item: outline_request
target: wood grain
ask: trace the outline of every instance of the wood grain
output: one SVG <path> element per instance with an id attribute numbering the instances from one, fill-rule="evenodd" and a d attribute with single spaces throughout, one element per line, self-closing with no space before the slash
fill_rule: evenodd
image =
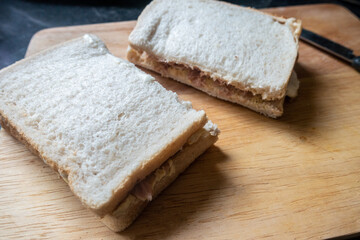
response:
<path id="1" fill-rule="evenodd" d="M 192 101 L 195 108 L 205 110 L 209 116 L 222 130 L 219 141 L 202 156 L 149 206 L 130 228 L 119 234 L 112 233 L 76 199 L 63 181 L 39 159 L 31 154 L 19 143 L 1 129 L 0 134 L 0 238 L 103 239 L 254 239 L 262 238 L 279 239 L 319 239 L 360 232 L 360 75 L 348 65 L 308 45 L 301 43 L 299 61 L 296 68 L 301 81 L 299 96 L 296 100 L 285 104 L 285 115 L 277 120 L 270 119 L 239 106 L 216 99 L 189 87 L 153 74 L 163 86 L 178 93 L 181 98 Z M 271 9 L 265 10 L 280 15 L 302 18 L 305 27 L 354 49 L 359 55 L 360 47 L 360 24 L 358 19 L 347 10 L 335 5 L 313 5 Z M 95 33 L 105 41 L 111 52 L 120 57 L 125 57 L 128 36 L 136 23 L 125 22 L 47 29 L 36 34 L 29 45 L 27 56 L 60 42 L 88 33 Z"/>

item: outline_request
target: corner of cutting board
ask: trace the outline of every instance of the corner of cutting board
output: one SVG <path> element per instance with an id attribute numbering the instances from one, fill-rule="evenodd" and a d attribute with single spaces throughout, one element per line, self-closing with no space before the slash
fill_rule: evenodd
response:
<path id="1" fill-rule="evenodd" d="M 44 34 L 45 35 L 47 33 L 49 29 L 52 29 L 50 28 L 45 28 L 47 29 L 43 29 L 35 33 L 31 38 L 26 51 L 25 56 L 26 57 L 27 57 L 33 53 L 30 46 L 34 45 L 34 42 L 37 42 L 33 40 L 35 39 L 42 38 Z"/>
<path id="2" fill-rule="evenodd" d="M 105 23 L 100 23 L 83 25 L 79 25 L 59 27 L 49 28 L 43 29 L 35 33 L 32 37 L 29 43 L 25 56 L 26 57 L 40 51 L 40 50 L 44 50 L 44 46 L 51 46 L 71 39 L 77 37 L 79 37 L 84 34 L 87 33 L 101 34 L 103 32 L 107 33 L 112 32 L 120 31 L 126 29 L 130 31 L 133 29 L 136 24 L 135 19 L 130 21 L 111 22 Z"/>

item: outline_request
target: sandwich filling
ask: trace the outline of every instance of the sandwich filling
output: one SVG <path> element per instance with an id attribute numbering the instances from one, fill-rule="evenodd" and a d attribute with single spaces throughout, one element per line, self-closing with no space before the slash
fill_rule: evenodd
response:
<path id="1" fill-rule="evenodd" d="M 156 194 L 155 192 L 155 186 L 161 182 L 165 177 L 171 176 L 176 173 L 175 165 L 174 162 L 178 155 L 187 150 L 188 147 L 195 144 L 203 138 L 206 138 L 211 136 L 215 137 L 219 134 L 219 130 L 216 125 L 209 121 L 203 127 L 192 135 L 187 141 L 182 148 L 178 151 L 157 169 L 149 175 L 143 180 L 137 183 L 134 188 L 130 191 L 128 196 L 121 202 L 117 208 L 125 209 L 130 203 L 129 199 L 131 199 L 134 197 L 141 201 L 151 201 Z"/>
<path id="2" fill-rule="evenodd" d="M 198 89 L 218 98 L 243 105 L 251 109 L 262 113 L 271 117 L 279 117 L 283 112 L 283 104 L 285 96 L 278 99 L 270 100 L 264 100 L 260 94 L 254 94 L 249 91 L 245 91 L 238 88 L 224 80 L 218 78 L 214 79 L 207 73 L 202 71 L 196 67 L 192 68 L 184 64 L 170 62 L 166 62 L 146 52 L 129 47 L 127 57 L 130 61 L 143 67 L 148 68 L 159 73 L 165 77 L 169 77 Z M 299 84 L 295 73 L 294 71 L 290 78 L 286 94 L 290 97 L 296 97 Z"/>

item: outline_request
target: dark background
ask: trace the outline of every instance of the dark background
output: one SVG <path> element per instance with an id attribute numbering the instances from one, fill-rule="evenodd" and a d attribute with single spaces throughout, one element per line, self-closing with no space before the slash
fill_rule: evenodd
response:
<path id="1" fill-rule="evenodd" d="M 29 42 L 33 34 L 42 29 L 54 27 L 120 21 L 135 20 L 150 0 L 116 0 L 109 1 L 105 0 L 100 1 L 90 0 L 84 1 L 68 0 L 58 1 L 44 0 L 0 0 L 0 69 L 11 64 L 24 57 Z M 294 5 L 321 3 L 333 3 L 342 5 L 348 8 L 358 16 L 360 16 L 360 0 L 309 1 L 301 0 L 258 0 L 245 0 L 241 1 L 231 0 L 227 1 L 240 5 L 258 8 L 263 8 Z"/>

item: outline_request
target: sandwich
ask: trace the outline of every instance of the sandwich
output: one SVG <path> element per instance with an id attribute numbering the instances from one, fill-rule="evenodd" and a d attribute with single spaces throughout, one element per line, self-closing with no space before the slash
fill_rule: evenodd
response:
<path id="1" fill-rule="evenodd" d="M 298 41 L 301 30 L 301 21 L 293 18 L 287 18 L 277 17 L 252 9 L 212 0 L 153 0 L 144 10 L 139 17 L 136 26 L 129 36 L 128 60 L 140 66 L 193 87 L 218 98 L 239 104 L 270 117 L 276 118 L 282 115 L 285 96 L 296 97 L 299 84 L 293 68 L 298 55 Z"/>
<path id="2" fill-rule="evenodd" d="M 111 55 L 102 41 L 94 35 L 84 36 L 61 44 L 20 61 L 0 71 L 0 123 L 3 128 L 24 144 L 62 177 L 68 184 L 73 193 L 80 199 L 84 206 L 92 211 L 113 231 L 121 231 L 130 225 L 148 203 L 152 200 L 165 188 L 200 155 L 216 141 L 219 130 L 207 117 L 204 111 L 193 109 L 190 102 L 180 100 L 176 93 L 166 90 L 152 77 L 136 68 L 134 64 Z"/>

